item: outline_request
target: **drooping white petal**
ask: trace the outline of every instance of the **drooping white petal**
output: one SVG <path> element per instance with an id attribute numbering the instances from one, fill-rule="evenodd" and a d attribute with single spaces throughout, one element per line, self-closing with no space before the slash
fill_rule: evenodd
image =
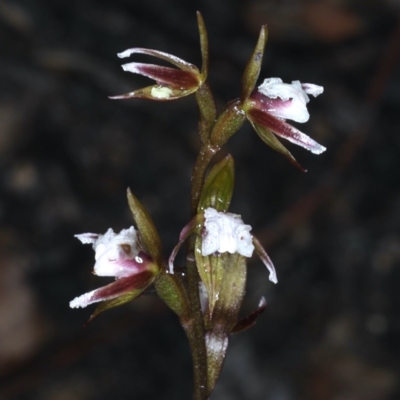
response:
<path id="1" fill-rule="evenodd" d="M 258 240 L 257 238 L 253 237 L 253 241 L 256 251 L 257 254 L 260 258 L 269 271 L 269 280 L 277 285 L 278 281 L 276 271 L 272 261 L 266 252 L 264 248 Z"/>
<path id="2" fill-rule="evenodd" d="M 207 208 L 204 212 L 205 221 L 204 224 L 204 230 L 202 240 L 202 255 L 206 256 L 216 252 L 222 253 L 227 252 L 232 253 L 238 253 L 246 257 L 251 257 L 254 249 L 252 242 L 252 235 L 250 234 L 251 226 L 244 224 L 240 216 L 235 214 L 220 212 L 212 208 Z"/>

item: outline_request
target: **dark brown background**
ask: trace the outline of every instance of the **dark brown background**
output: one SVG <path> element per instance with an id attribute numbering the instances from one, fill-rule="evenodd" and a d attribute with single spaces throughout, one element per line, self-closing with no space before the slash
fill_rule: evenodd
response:
<path id="1" fill-rule="evenodd" d="M 211 53 L 210 80 L 219 106 L 238 95 L 241 73 L 254 45 L 261 23 L 268 23 L 270 30 L 262 77 L 281 76 L 285 81 L 298 80 L 324 85 L 325 94 L 310 103 L 311 120 L 300 128 L 329 149 L 319 157 L 288 144 L 293 154 L 310 171 L 304 175 L 264 145 L 247 124 L 226 146 L 236 159 L 237 182 L 232 211 L 241 214 L 267 248 L 277 268 L 279 284 L 274 287 L 259 259 L 251 260 L 244 312 L 252 310 L 261 296 L 267 297 L 268 309 L 253 330 L 233 337 L 222 377 L 213 398 L 220 400 L 388 400 L 399 399 L 400 280 L 399 123 L 400 81 L 398 58 L 400 46 L 399 3 L 394 0 L 307 0 L 129 1 L 1 0 L 0 5 L 0 260 L 0 399 L 52 400 L 187 399 L 191 397 L 191 362 L 187 342 L 175 317 L 156 296 L 144 296 L 135 302 L 102 315 L 87 328 L 82 328 L 92 309 L 70 310 L 67 303 L 73 298 L 108 281 L 91 275 L 93 251 L 73 238 L 73 234 L 90 231 L 104 233 L 109 226 L 119 230 L 132 224 L 124 193 L 128 185 L 150 210 L 163 238 L 165 255 L 169 254 L 189 216 L 189 180 L 198 145 L 196 134 L 197 112 L 192 98 L 168 104 L 139 101 L 111 101 L 106 96 L 124 93 L 148 84 L 148 80 L 122 71 L 116 53 L 134 46 L 154 48 L 175 54 L 198 65 L 200 61 L 195 11 L 201 9 L 209 30 Z"/>

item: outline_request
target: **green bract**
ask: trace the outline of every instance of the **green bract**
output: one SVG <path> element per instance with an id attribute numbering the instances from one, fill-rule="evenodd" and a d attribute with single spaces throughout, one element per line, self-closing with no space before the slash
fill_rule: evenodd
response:
<path id="1" fill-rule="evenodd" d="M 232 156 L 228 155 L 211 169 L 205 181 L 198 206 L 198 213 L 209 207 L 214 208 L 219 211 L 228 211 L 232 196 L 234 184 L 234 161 Z"/>

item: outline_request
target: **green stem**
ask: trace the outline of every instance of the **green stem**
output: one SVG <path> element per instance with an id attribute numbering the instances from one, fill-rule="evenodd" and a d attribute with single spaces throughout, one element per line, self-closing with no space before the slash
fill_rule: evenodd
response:
<path id="1" fill-rule="evenodd" d="M 216 118 L 216 109 L 212 93 L 210 88 L 208 84 L 204 83 L 199 89 L 196 93 L 196 98 L 199 110 L 199 134 L 202 145 L 204 145 L 209 142 L 209 138 L 212 127 L 215 122 Z"/>
<path id="2" fill-rule="evenodd" d="M 194 255 L 195 237 L 193 236 L 189 239 L 187 253 L 187 275 L 189 302 L 191 317 L 187 323 L 182 324 L 188 338 L 193 360 L 194 386 L 194 400 L 207 400 L 209 396 L 207 355 L 205 339 L 206 337 L 203 314 L 201 308 L 199 296 L 199 276 Z M 220 147 L 209 145 L 209 139 L 212 128 L 215 122 L 216 114 L 215 105 L 211 91 L 208 84 L 204 84 L 196 94 L 196 98 L 199 108 L 200 114 L 199 133 L 202 144 L 195 164 L 193 170 L 191 182 L 191 212 L 192 216 L 196 215 L 207 169 L 214 155 L 219 151 Z"/>
<path id="3" fill-rule="evenodd" d="M 194 400 L 206 400 L 208 397 L 208 385 L 207 378 L 208 374 L 207 357 L 205 338 L 206 335 L 203 316 L 200 303 L 199 294 L 199 277 L 195 260 L 194 253 L 195 237 L 193 236 L 189 239 L 187 255 L 187 272 L 189 300 L 191 312 L 191 318 L 189 322 L 183 326 L 187 335 L 192 354 L 193 361 L 194 381 Z M 201 148 L 193 170 L 192 178 L 191 209 L 194 216 L 197 212 L 197 208 L 204 182 L 205 175 L 209 164 L 212 158 L 219 149 L 204 144 Z"/>
<path id="4" fill-rule="evenodd" d="M 205 330 L 203 316 L 200 303 L 199 294 L 199 278 L 196 265 L 194 259 L 194 236 L 189 239 L 187 258 L 187 270 L 188 286 L 189 302 L 191 313 L 191 318 L 183 327 L 188 338 L 193 360 L 194 390 L 194 400 L 205 400 L 208 398 L 207 389 L 208 385 L 207 380 L 207 354 L 205 344 Z"/>

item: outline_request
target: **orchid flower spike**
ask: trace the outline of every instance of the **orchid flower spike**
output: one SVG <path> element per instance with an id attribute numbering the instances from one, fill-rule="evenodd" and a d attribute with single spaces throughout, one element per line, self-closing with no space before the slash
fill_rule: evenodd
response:
<path id="1" fill-rule="evenodd" d="M 184 227 L 181 233 L 179 242 L 173 251 L 169 259 L 169 268 L 171 273 L 173 273 L 175 257 L 184 241 L 193 233 L 197 233 L 201 238 L 201 252 L 202 256 L 217 255 L 227 252 L 232 254 L 237 253 L 245 257 L 250 258 L 255 250 L 258 255 L 269 270 L 269 278 L 273 283 L 277 283 L 277 278 L 275 269 L 273 263 L 260 243 L 250 232 L 252 227 L 243 223 L 240 215 L 224 212 L 220 212 L 210 207 L 205 209 L 203 214 L 198 214 L 188 225 Z"/>
<path id="2" fill-rule="evenodd" d="M 80 296 L 70 302 L 70 308 L 85 307 L 90 304 L 101 301 L 113 299 L 126 294 L 139 290 L 138 294 L 151 284 L 158 271 L 158 267 L 149 255 L 140 249 L 138 245 L 137 232 L 133 226 L 128 229 L 123 230 L 117 234 L 110 228 L 104 235 L 91 233 L 85 233 L 74 236 L 84 244 L 92 244 L 95 254 L 94 274 L 100 276 L 109 276 L 117 278 L 115 282 Z"/>

